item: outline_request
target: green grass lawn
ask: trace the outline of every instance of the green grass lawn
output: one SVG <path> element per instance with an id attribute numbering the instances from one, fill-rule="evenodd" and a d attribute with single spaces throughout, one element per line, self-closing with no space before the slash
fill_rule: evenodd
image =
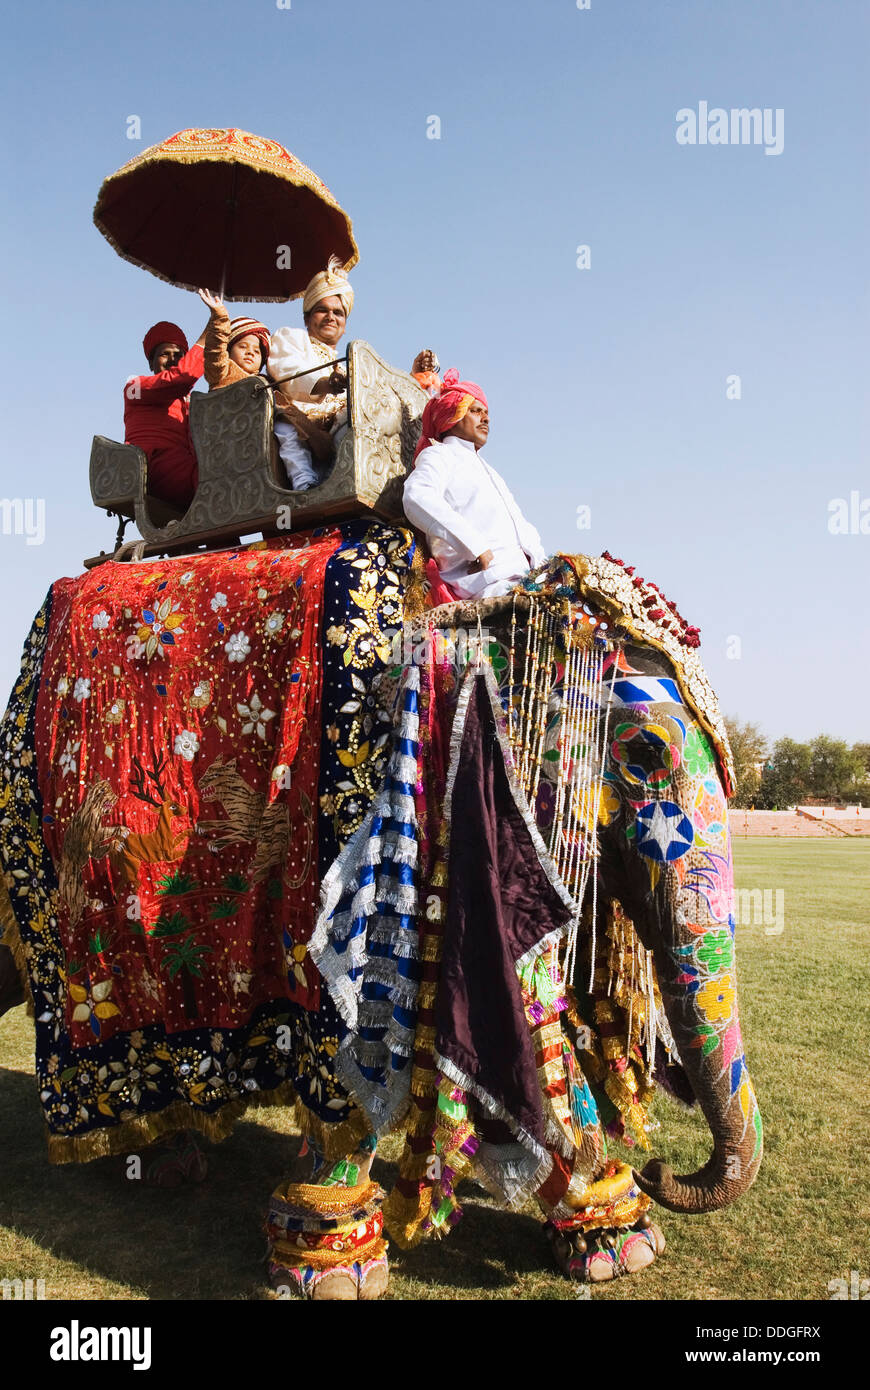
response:
<path id="1" fill-rule="evenodd" d="M 751 1070 L 765 1121 L 766 1157 L 755 1186 L 734 1208 L 693 1219 L 660 1212 L 669 1250 L 649 1272 L 592 1291 L 592 1299 L 829 1299 L 828 1282 L 853 1270 L 870 1277 L 870 1201 L 865 1190 L 865 1145 L 869 1140 L 867 1077 L 870 1043 L 870 842 L 846 841 L 754 839 L 736 841 L 737 886 L 785 891 L 784 931 L 776 936 L 750 924 L 738 929 L 741 1016 Z M 32 1070 L 32 1023 L 19 1008 L 0 1021 L 0 1278 L 43 1279 L 47 1298 L 264 1298 L 262 1218 L 270 1190 L 288 1173 L 298 1146 L 283 1111 L 253 1111 L 211 1155 L 211 1175 L 203 1186 L 165 1192 L 125 1180 L 122 1158 L 60 1168 L 48 1164 Z M 393 1250 L 391 1296 L 398 1299 L 571 1299 L 577 1291 L 554 1272 L 536 1213 L 504 1213 L 474 1184 L 465 1188 L 465 1217 L 452 1236 L 406 1254 Z M 654 1106 L 654 1150 L 684 1173 L 702 1165 L 710 1148 L 705 1122 L 661 1097 Z M 388 1185 L 399 1146 L 396 1140 L 385 1143 L 375 1174 Z"/>

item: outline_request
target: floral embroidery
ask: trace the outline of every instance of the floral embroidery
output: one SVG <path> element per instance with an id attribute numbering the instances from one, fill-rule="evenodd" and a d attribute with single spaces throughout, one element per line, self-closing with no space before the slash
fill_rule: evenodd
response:
<path id="1" fill-rule="evenodd" d="M 67 676 L 63 676 L 57 681 L 56 692 L 59 698 L 63 698 L 68 694 L 70 687 L 70 682 Z"/>
<path id="2" fill-rule="evenodd" d="M 118 725 L 122 723 L 124 717 L 125 705 L 125 700 L 121 698 L 117 698 L 105 712 L 104 717 L 109 723 Z"/>
<path id="3" fill-rule="evenodd" d="M 217 591 L 210 601 L 210 606 L 213 612 L 217 613 L 222 608 L 227 606 L 227 594 Z"/>
<path id="4" fill-rule="evenodd" d="M 250 651 L 250 641 L 244 632 L 240 631 L 230 637 L 224 647 L 230 662 L 244 662 Z"/>
<path id="5" fill-rule="evenodd" d="M 178 607 L 169 597 L 164 599 L 156 610 L 142 609 L 142 623 L 137 630 L 136 636 L 144 645 L 145 656 L 149 662 L 155 654 L 163 657 L 164 647 L 174 645 L 176 635 L 182 635 L 184 615 L 178 612 Z"/>
<path id="6" fill-rule="evenodd" d="M 74 743 L 69 738 L 59 760 L 62 773 L 64 777 L 77 770 L 78 762 L 76 755 L 81 747 L 81 740 Z"/>
<path id="7" fill-rule="evenodd" d="M 211 702 L 212 696 L 212 688 L 210 680 L 200 680 L 193 688 L 189 702 L 192 708 L 198 709 L 206 707 Z"/>
<path id="8" fill-rule="evenodd" d="M 79 677 L 76 680 L 73 692 L 74 699 L 81 704 L 86 699 L 90 697 L 91 691 L 91 682 L 90 678 Z"/>
<path id="9" fill-rule="evenodd" d="M 192 762 L 194 757 L 200 746 L 199 739 L 194 731 L 184 730 L 176 735 L 174 746 L 174 752 L 179 755 L 187 762 Z"/>
<path id="10" fill-rule="evenodd" d="M 259 695 L 255 693 L 250 697 L 248 705 L 237 703 L 237 709 L 240 716 L 247 721 L 242 725 L 242 733 L 246 735 L 256 730 L 257 736 L 264 741 L 266 733 L 266 723 L 275 717 L 275 711 L 263 708 Z"/>
<path id="11" fill-rule="evenodd" d="M 92 622 L 92 626 L 94 630 L 104 630 L 108 628 L 110 624 L 110 616 L 107 611 L 103 609 L 93 615 Z"/>
<path id="12" fill-rule="evenodd" d="M 281 630 L 284 623 L 284 614 L 279 612 L 274 612 L 270 614 L 265 623 L 265 631 L 270 635 L 277 635 Z"/>
<path id="13" fill-rule="evenodd" d="M 72 1015 L 72 1022 L 89 1022 L 95 1037 L 99 1038 L 101 1033 L 101 1021 L 120 1014 L 120 1010 L 109 998 L 114 982 L 110 978 L 91 985 L 90 991 L 82 985 L 71 982 L 69 986 L 70 996 L 77 1003 Z"/>

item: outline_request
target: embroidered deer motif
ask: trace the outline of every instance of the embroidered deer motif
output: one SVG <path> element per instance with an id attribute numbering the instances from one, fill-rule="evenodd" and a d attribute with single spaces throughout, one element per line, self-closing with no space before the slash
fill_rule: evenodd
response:
<path id="1" fill-rule="evenodd" d="M 213 854 L 232 844 L 256 841 L 257 847 L 252 866 L 253 883 L 263 882 L 273 866 L 283 864 L 287 857 L 290 841 L 290 824 L 287 804 L 276 801 L 267 805 L 265 795 L 249 785 L 237 770 L 236 759 L 225 762 L 220 754 L 210 765 L 197 785 L 204 801 L 218 800 L 226 813 L 226 819 L 202 820 L 197 823 L 196 834 L 208 836 L 207 847 Z"/>
<path id="2" fill-rule="evenodd" d="M 165 791 L 161 778 L 165 765 L 165 758 L 158 761 L 152 750 L 152 765 L 147 774 L 138 758 L 131 759 L 135 770 L 130 779 L 134 797 L 158 808 L 159 813 L 156 825 L 151 831 L 143 833 L 128 831 L 123 827 L 115 827 L 120 834 L 110 862 L 124 880 L 133 886 L 138 882 L 139 866 L 144 863 L 171 862 L 183 857 L 190 834 L 190 829 L 179 833 L 172 828 L 173 817 L 184 814 L 184 807 L 172 796 Z M 146 776 L 158 794 L 154 796 L 146 786 Z"/>

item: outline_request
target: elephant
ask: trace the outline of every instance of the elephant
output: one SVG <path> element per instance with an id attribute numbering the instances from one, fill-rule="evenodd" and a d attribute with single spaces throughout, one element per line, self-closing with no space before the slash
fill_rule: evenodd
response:
<path id="1" fill-rule="evenodd" d="M 273 1282 L 316 1298 L 375 1297 L 387 1286 L 383 1223 L 401 1246 L 457 1219 L 456 1184 L 472 1171 L 506 1199 L 537 1195 L 558 1263 L 572 1277 L 602 1279 L 643 1267 L 664 1248 L 648 1205 L 701 1214 L 725 1206 L 752 1184 L 762 1157 L 762 1127 L 741 1041 L 734 972 L 731 855 L 727 821 L 730 757 L 717 706 L 695 655 L 696 634 L 658 592 L 612 558 L 557 557 L 512 597 L 426 610 L 419 541 L 403 529 L 361 520 L 233 555 L 158 562 L 171 641 L 132 588 L 148 575 L 72 582 L 37 619 L 2 735 L 7 749 L 5 794 L 18 804 L 1 849 L 8 882 L 0 973 L 9 948 L 23 965 L 22 937 L 39 948 L 56 928 L 58 831 L 46 813 L 43 848 L 31 841 L 44 804 L 32 750 L 39 721 L 65 720 L 67 740 L 52 787 L 70 796 L 80 706 L 97 693 L 97 680 L 66 673 L 70 612 L 96 644 L 130 613 L 130 681 L 168 670 L 190 621 L 220 627 L 219 661 L 185 693 L 184 727 L 151 773 L 131 778 L 131 797 L 158 809 L 167 795 L 195 822 L 211 769 L 223 765 L 228 714 L 245 720 L 236 744 L 257 753 L 237 779 L 264 804 L 289 806 L 285 880 L 304 889 L 285 893 L 279 867 L 252 884 L 246 855 L 258 852 L 250 837 L 185 834 L 177 863 L 139 866 L 139 889 L 112 903 L 112 861 L 89 860 L 89 910 L 116 913 L 102 937 L 91 919 L 76 938 L 86 956 L 59 978 L 30 966 L 44 1061 L 67 1089 L 43 1090 L 48 1108 L 70 1100 L 50 1142 L 55 1161 L 78 1161 L 194 1125 L 215 1140 L 230 1130 L 223 1105 L 260 1090 L 273 1103 L 292 1103 L 313 1155 L 312 1182 L 277 1188 L 268 1210 Z M 411 663 L 394 660 L 404 607 L 405 636 L 486 628 L 490 641 L 472 644 L 469 673 L 487 673 L 486 736 L 475 741 L 505 769 L 518 851 L 533 847 L 534 917 L 553 925 L 505 963 L 503 999 L 539 1080 L 540 1136 L 530 1138 L 507 1104 L 493 1108 L 451 1063 L 432 1019 L 448 997 L 432 936 L 452 919 L 436 838 L 424 832 L 448 803 L 411 768 Z M 713 1156 L 700 1172 L 679 1177 L 655 1158 L 637 1172 L 608 1158 L 605 1131 L 633 1123 L 639 1142 L 653 1068 L 704 1111 L 713 1136 Z M 419 948 L 396 945 L 396 925 L 414 918 L 398 888 L 345 975 L 328 967 L 326 942 L 358 856 L 369 853 L 388 812 L 399 877 L 417 903 Z M 310 703 L 292 730 L 266 683 L 242 702 L 219 689 L 248 659 L 256 623 L 264 644 L 308 641 L 306 661 L 322 661 L 323 704 Z M 229 931 L 249 893 L 252 923 L 269 924 L 269 959 L 233 959 L 225 981 L 187 903 L 208 896 L 210 932 Z M 442 756 L 449 781 L 471 758 L 455 726 L 459 682 L 433 672 L 430 733 L 419 744 L 419 758 Z M 134 1037 L 137 1073 L 150 1073 L 151 1097 L 116 1062 L 116 1082 L 83 1107 L 75 1066 L 107 1067 L 115 1037 L 127 1056 Z M 398 1187 L 386 1199 L 369 1174 L 379 1135 L 389 1128 L 407 1134 Z M 598 751 L 589 796 L 566 782 L 566 729 Z M 582 681 L 558 655 L 559 625 L 586 633 Z M 377 1102 L 379 1064 L 392 1046 L 393 1075 L 408 1083 L 396 1108 Z M 620 954 L 639 970 L 609 998 L 591 983 Z M 356 1035 L 348 1014 L 366 991 L 378 1027 Z M 299 758 L 320 743 L 320 785 L 299 775 Z M 153 741 L 168 696 L 165 682 L 143 720 Z M 103 718 L 117 729 L 118 685 L 107 680 Z M 317 887 L 323 899 L 313 937 L 301 916 Z M 134 975 L 140 991 L 134 1032 L 122 1020 Z M 407 831 L 415 796 L 426 801 L 416 838 Z M 292 668 L 272 656 L 262 665 L 262 682 Z M 238 604 L 232 630 L 221 622 L 228 592 Z M 169 1032 L 140 1020 L 157 1019 L 171 1008 Z M 283 962 L 287 984 L 275 995 L 276 962 Z M 287 578 L 273 554 L 289 546 Z M 193 602 L 200 573 L 208 603 Z M 541 1062 L 542 1037 L 558 1052 Z M 133 763 L 145 769 L 149 750 L 141 747 Z M 113 608 L 112 583 L 128 586 Z"/>
<path id="2" fill-rule="evenodd" d="M 453 646 L 486 624 L 477 647 L 506 717 L 505 754 L 552 847 L 572 829 L 581 838 L 592 807 L 597 823 L 586 894 L 585 931 L 601 941 L 615 912 L 626 943 L 636 934 L 657 982 L 647 993 L 646 1042 L 655 1031 L 653 997 L 658 991 L 672 1064 L 662 1066 L 653 1035 L 647 1073 L 656 1065 L 682 1100 L 699 1103 L 713 1135 L 713 1154 L 701 1171 L 678 1177 L 658 1158 L 623 1178 L 622 1196 L 628 1202 L 630 1183 L 664 1209 L 693 1214 L 712 1212 L 738 1198 L 754 1181 L 762 1159 L 762 1123 L 743 1052 L 736 995 L 731 847 L 727 821 L 727 790 L 732 784 L 730 755 L 718 708 L 695 655 L 697 636 L 670 606 L 663 610 L 649 603 L 650 588 L 609 556 L 596 565 L 558 560 L 529 590 L 572 597 L 574 614 L 583 600 L 583 624 L 598 631 L 599 655 L 570 673 L 570 658 L 559 668 L 546 616 L 534 618 L 528 606 L 517 617 L 517 598 L 445 605 L 425 615 L 410 642 L 417 645 L 427 630 Z M 643 1212 L 639 1226 L 615 1219 L 608 1243 L 594 1234 L 602 1224 L 586 1219 L 598 1196 L 620 1190 L 607 1162 L 600 1124 L 585 1127 L 561 1188 L 535 1180 L 528 1189 L 551 1219 L 547 1227 L 558 1262 L 573 1277 L 604 1279 L 647 1265 L 663 1247 L 662 1235 Z M 340 1071 L 377 1131 L 402 1112 L 395 1080 L 403 1061 L 396 1046 L 383 1051 L 380 1095 L 368 1101 L 377 1015 L 365 1013 L 366 962 L 352 938 L 354 969 L 343 975 L 339 963 L 344 941 L 330 946 L 325 918 L 315 956 L 341 1003 L 352 988 L 361 1002 L 344 1015 L 358 1029 L 343 1041 Z M 571 689 L 576 710 L 590 710 L 582 735 L 601 751 L 597 797 L 572 811 L 563 785 L 560 814 L 557 770 L 563 767 Z M 450 1143 L 413 1110 L 401 1175 L 410 1190 L 420 1180 L 420 1146 L 440 1152 Z M 616 1022 L 612 1002 L 584 993 L 583 979 L 592 964 L 588 943 L 573 955 L 573 999 L 592 1026 Z M 412 1246 L 433 1223 L 408 1214 L 408 1190 L 404 1209 L 393 1193 L 384 1207 L 398 1244 Z M 363 882 L 359 872 L 378 855 L 360 850 L 364 857 L 347 865 L 344 905 L 333 894 L 332 911 L 338 919 Z M 481 1116 L 488 1105 L 470 1070 L 446 1073 Z M 445 734 L 466 759 L 466 745 L 457 743 L 455 694 L 445 701 Z M 377 986 L 387 980 L 381 955 L 370 955 L 374 1008 L 383 1008 Z M 386 801 L 377 809 L 376 836 L 395 834 L 403 811 L 384 823 Z M 518 1135 L 522 1126 L 489 1100 L 489 1119 L 499 1114 Z M 451 1169 L 451 1183 L 430 1201 L 452 1198 L 461 1163 Z M 617 1067 L 631 1066 L 632 1046 L 618 1049 Z M 646 1228 L 647 1248 L 625 1248 Z M 507 1200 L 513 1195 L 496 1180 L 486 1184 Z M 441 967 L 455 981 L 455 959 Z M 585 1068 L 600 1084 L 603 1078 L 594 1065 Z M 458 839 L 474 833 L 466 820 Z M 637 597 L 626 604 L 625 582 Z M 449 1067 L 435 1047 L 436 1066 Z M 386 940 L 375 919 L 374 939 Z M 568 576 L 587 582 L 566 586 Z"/>

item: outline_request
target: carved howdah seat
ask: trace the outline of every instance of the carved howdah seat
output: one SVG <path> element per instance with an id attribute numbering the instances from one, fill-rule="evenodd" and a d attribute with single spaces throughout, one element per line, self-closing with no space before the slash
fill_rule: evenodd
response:
<path id="1" fill-rule="evenodd" d="M 365 341 L 352 341 L 347 351 L 349 428 L 337 444 L 335 460 L 323 484 L 301 493 L 287 487 L 273 431 L 274 395 L 264 378 L 252 377 L 212 393 L 196 392 L 191 396 L 190 427 L 199 470 L 198 488 L 185 513 L 147 493 L 147 464 L 143 450 L 95 435 L 90 458 L 90 484 L 93 503 L 122 520 L 115 550 L 85 562 L 89 567 L 106 559 L 177 552 L 259 531 L 266 535 L 310 527 L 328 519 L 348 518 L 370 512 L 390 521 L 402 517 L 402 483 L 411 466 L 426 395 L 411 376 L 388 365 Z M 134 521 L 143 540 L 121 545 L 124 519 Z"/>

